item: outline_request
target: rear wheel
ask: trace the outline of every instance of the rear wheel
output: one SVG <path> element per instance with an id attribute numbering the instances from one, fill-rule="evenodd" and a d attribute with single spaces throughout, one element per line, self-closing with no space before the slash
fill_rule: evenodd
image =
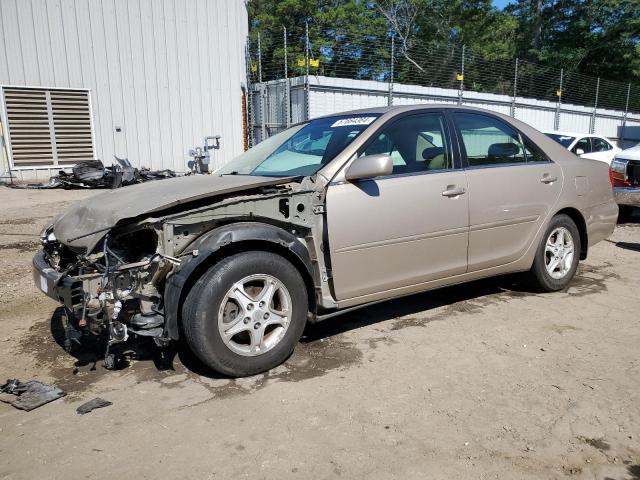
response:
<path id="1" fill-rule="evenodd" d="M 249 251 L 230 256 L 211 267 L 196 283 L 186 298 L 183 308 L 183 325 L 187 342 L 196 356 L 211 368 L 223 374 L 236 377 L 256 374 L 274 367 L 281 363 L 290 355 L 303 332 L 306 321 L 308 306 L 306 287 L 300 273 L 291 263 L 281 256 L 266 251 Z"/>
<path id="2" fill-rule="evenodd" d="M 579 231 L 574 221 L 567 215 L 561 214 L 553 217 L 539 245 L 533 265 L 529 273 L 530 281 L 537 290 L 548 292 L 561 290 L 567 286 L 575 274 L 579 259 L 581 248 Z"/>

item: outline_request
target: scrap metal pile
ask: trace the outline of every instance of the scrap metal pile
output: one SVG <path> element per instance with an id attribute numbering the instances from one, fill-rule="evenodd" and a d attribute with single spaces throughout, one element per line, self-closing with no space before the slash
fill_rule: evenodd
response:
<path id="1" fill-rule="evenodd" d="M 66 189 L 83 188 L 115 188 L 149 181 L 175 177 L 176 173 L 170 169 L 160 170 L 152 170 L 143 167 L 139 169 L 132 166 L 128 160 L 115 157 L 116 163 L 111 166 L 106 166 L 99 160 L 91 160 L 79 162 L 72 168 L 72 172 L 68 173 L 62 170 L 57 175 L 50 178 L 48 183 L 42 184 L 13 184 L 14 188 L 45 189 L 62 188 Z"/>

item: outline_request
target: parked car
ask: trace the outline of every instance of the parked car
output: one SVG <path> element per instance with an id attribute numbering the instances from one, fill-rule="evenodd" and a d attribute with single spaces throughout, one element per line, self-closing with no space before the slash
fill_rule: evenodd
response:
<path id="1" fill-rule="evenodd" d="M 616 154 L 623 150 L 618 147 L 614 146 L 613 142 L 606 138 L 598 135 L 554 131 L 552 132 L 544 132 L 547 136 L 560 144 L 570 151 L 582 158 L 597 160 L 610 164 Z"/>
<path id="2" fill-rule="evenodd" d="M 640 144 L 631 148 L 624 150 L 617 154 L 610 167 L 610 173 L 611 183 L 613 188 L 615 200 L 619 206 L 621 216 L 625 216 L 630 214 L 633 208 L 640 207 Z"/>
<path id="3" fill-rule="evenodd" d="M 468 107 L 421 105 L 354 111 L 303 122 L 260 143 L 214 173 L 141 184 L 98 195 L 69 208 L 42 231 L 42 249 L 34 258 L 34 280 L 43 292 L 65 305 L 72 335 L 103 335 L 109 346 L 133 334 L 152 337 L 160 346 L 182 337 L 205 365 L 226 375 L 243 376 L 265 371 L 283 362 L 293 350 L 307 322 L 316 322 L 375 302 L 501 274 L 523 271 L 541 292 L 565 289 L 591 246 L 609 236 L 614 229 L 618 212 L 603 162 L 581 160 L 532 127 L 505 115 Z"/>

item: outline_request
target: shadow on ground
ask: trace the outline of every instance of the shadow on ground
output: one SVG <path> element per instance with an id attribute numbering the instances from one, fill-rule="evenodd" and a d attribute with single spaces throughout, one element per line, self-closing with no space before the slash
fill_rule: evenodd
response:
<path id="1" fill-rule="evenodd" d="M 535 295 L 524 286 L 515 274 L 478 281 L 392 300 L 367 307 L 315 324 L 309 324 L 293 354 L 283 365 L 262 375 L 254 387 L 258 388 L 272 380 L 298 381 L 323 375 L 331 370 L 342 369 L 361 362 L 365 348 L 350 341 L 344 333 L 377 324 L 385 324 L 385 328 L 392 331 L 412 327 L 423 327 L 435 321 L 444 320 L 458 314 L 479 312 L 485 307 L 521 297 Z M 36 324 L 20 342 L 20 352 L 33 355 L 37 364 L 47 367 L 56 384 L 70 393 L 81 391 L 111 372 L 103 367 L 105 348 L 104 340 L 93 336 L 83 337 L 81 345 L 74 344 L 70 352 L 65 352 L 65 329 L 64 308 L 58 308 L 49 321 Z M 170 347 L 160 349 L 148 338 L 138 337 L 111 347 L 121 358 L 115 369 L 125 369 L 136 375 L 137 380 L 157 380 L 173 374 L 186 374 L 191 378 L 202 377 L 214 380 L 225 378 L 208 369 L 182 342 L 174 342 Z M 581 296 L 606 290 L 606 280 L 616 274 L 609 271 L 609 264 L 600 268 L 581 265 L 575 279 L 564 294 Z M 368 345 L 374 349 L 379 341 L 394 343 L 391 334 L 369 338 Z"/>

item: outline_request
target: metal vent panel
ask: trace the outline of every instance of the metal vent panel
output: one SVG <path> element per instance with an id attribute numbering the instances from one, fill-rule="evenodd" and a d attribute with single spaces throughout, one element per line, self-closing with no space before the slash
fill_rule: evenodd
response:
<path id="1" fill-rule="evenodd" d="M 94 159 L 94 152 L 90 100 L 88 91 L 78 90 L 63 90 L 12 88 L 4 87 L 3 91 L 6 110 L 12 162 L 14 167 L 71 165 L 83 160 Z"/>

